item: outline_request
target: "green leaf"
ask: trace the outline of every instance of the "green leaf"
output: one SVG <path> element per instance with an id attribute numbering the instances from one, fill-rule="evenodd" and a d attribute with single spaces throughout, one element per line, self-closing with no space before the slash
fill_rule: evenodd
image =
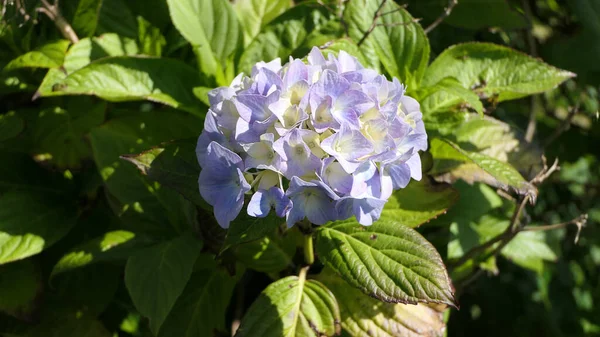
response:
<path id="1" fill-rule="evenodd" d="M 112 302 L 122 281 L 123 267 L 109 264 L 98 264 L 88 266 L 59 276 L 51 280 L 52 294 L 48 296 L 53 300 L 60 301 L 63 307 L 66 303 L 75 310 L 96 316 L 102 314 Z"/>
<path id="2" fill-rule="evenodd" d="M 102 4 L 102 0 L 79 0 L 75 12 L 71 21 L 71 25 L 79 37 L 88 37 L 93 36 L 96 30 L 98 24 L 100 11 Z"/>
<path id="3" fill-rule="evenodd" d="M 177 29 L 192 45 L 197 53 L 200 70 L 209 78 L 213 77 L 221 85 L 228 85 L 233 76 L 226 76 L 228 64 L 232 62 L 233 54 L 237 51 L 242 39 L 241 28 L 234 10 L 227 0 L 167 0 L 172 21 Z"/>
<path id="4" fill-rule="evenodd" d="M 16 115 L 14 111 L 6 114 L 0 115 L 0 142 L 18 136 L 24 128 L 24 123 L 23 119 Z"/>
<path id="5" fill-rule="evenodd" d="M 247 311 L 235 336 L 239 337 L 252 336 L 262 336 L 266 337 L 273 336 L 333 336 L 339 334 L 339 328 L 340 317 L 339 310 L 336 300 L 331 291 L 318 281 L 305 279 L 305 275 L 301 272 L 300 277 L 291 276 L 281 279 L 269 285 Z"/>
<path id="6" fill-rule="evenodd" d="M 515 29 L 527 27 L 527 23 L 523 15 L 516 10 L 505 0 L 461 0 L 453 9 L 449 16 L 444 19 L 443 23 L 453 26 L 476 30 L 477 29 L 495 27 L 501 27 L 507 29 Z M 436 20 L 448 5 L 448 0 L 408 0 L 410 10 L 430 20 Z M 445 29 L 440 26 L 440 30 Z"/>
<path id="7" fill-rule="evenodd" d="M 49 312 L 43 316 L 41 322 L 31 328 L 23 337 L 63 337 L 67 336 L 90 337 L 109 337 L 113 336 L 104 326 L 101 322 L 90 315 L 79 312 L 79 314 L 72 312 L 65 312 L 65 309 L 60 308 L 57 312 Z"/>
<path id="8" fill-rule="evenodd" d="M 293 265 L 292 259 L 296 250 L 296 246 L 292 235 L 288 235 L 283 239 L 273 236 L 270 237 L 266 236 L 258 240 L 239 245 L 235 250 L 235 255 L 238 261 L 251 269 L 266 273 L 274 273 L 279 272 Z"/>
<path id="9" fill-rule="evenodd" d="M 483 116 L 483 106 L 478 96 L 470 90 L 465 88 L 454 78 L 445 78 L 432 87 L 422 88 L 423 93 L 420 93 L 421 109 L 424 114 L 430 114 L 440 112 L 447 111 L 457 105 L 466 103 L 478 113 Z"/>
<path id="10" fill-rule="evenodd" d="M 0 196 L 0 264 L 23 259 L 39 253 L 53 244 L 64 236 L 74 225 L 78 214 L 75 203 L 63 198 L 56 198 L 55 194 L 38 193 L 34 194 L 14 191 L 6 193 Z"/>
<path id="11" fill-rule="evenodd" d="M 455 203 L 459 198 L 457 191 L 447 184 L 434 184 L 427 175 L 420 181 L 412 180 L 406 188 L 395 191 L 385 205 L 381 215 L 381 220 L 386 220 L 395 221 L 409 227 L 414 228 L 434 218 L 443 213 Z"/>
<path id="12" fill-rule="evenodd" d="M 125 283 L 134 304 L 141 314 L 149 318 L 151 329 L 156 336 L 161 326 L 188 282 L 198 255 L 202 246 L 200 242 L 191 236 L 186 235 L 143 250 L 128 259 L 125 270 Z"/>
<path id="13" fill-rule="evenodd" d="M 410 305 L 386 303 L 365 295 L 335 275 L 326 268 L 318 277 L 333 293 L 338 302 L 342 319 L 341 323 L 344 330 L 352 336 L 361 336 L 384 337 L 392 336 L 405 337 L 443 337 L 446 328 L 442 312 L 423 304 Z"/>
<path id="14" fill-rule="evenodd" d="M 326 47 L 322 49 L 322 53 L 326 56 L 330 53 L 334 53 L 335 56 L 337 56 L 338 52 L 342 50 L 353 56 L 357 58 L 359 62 L 363 65 L 367 65 L 369 63 L 360 49 L 353 40 L 347 38 L 343 38 L 332 41 L 329 41 L 326 45 Z"/>
<path id="15" fill-rule="evenodd" d="M 163 325 L 159 337 L 170 337 L 174 336 L 183 337 L 210 336 L 216 331 L 223 332 L 227 331 L 225 318 L 228 306 L 236 284 L 236 279 L 230 276 L 223 270 L 216 266 L 213 256 L 201 255 L 202 263 L 202 269 L 194 273 Z"/>
<path id="16" fill-rule="evenodd" d="M 456 306 L 451 282 L 441 257 L 434 247 L 416 231 L 397 222 L 382 219 L 368 227 L 361 226 L 354 218 L 350 220 L 334 222 L 318 228 L 316 249 L 320 259 L 353 286 L 357 287 L 370 296 L 386 302 L 415 304 L 419 302 L 441 303 Z"/>
<path id="17" fill-rule="evenodd" d="M 110 101 L 150 100 L 172 106 L 200 116 L 204 115 L 200 102 L 193 95 L 192 89 L 201 84 L 196 72 L 184 63 L 175 60 L 167 59 L 136 57 L 109 57 L 94 62 L 70 74 L 66 78 L 55 83 L 52 88 L 53 93 L 64 95 L 94 95 Z M 41 92 L 42 96 L 46 96 L 45 92 Z"/>
<path id="18" fill-rule="evenodd" d="M 97 30 L 99 34 L 112 32 L 122 36 L 136 39 L 138 30 L 136 18 L 127 5 L 125 1 L 117 0 L 102 0 L 102 4 L 100 10 Z"/>
<path id="19" fill-rule="evenodd" d="M 502 255 L 520 266 L 537 272 L 541 274 L 543 271 L 543 261 L 556 261 L 557 257 L 553 250 L 548 245 L 545 240 L 546 236 L 544 232 L 521 232 L 502 249 Z"/>
<path id="20" fill-rule="evenodd" d="M 259 33 L 263 27 L 291 6 L 291 0 L 241 0 L 235 2 L 234 7 L 244 31 L 245 45 L 249 44 Z"/>
<path id="21" fill-rule="evenodd" d="M 197 118 L 175 110 L 167 109 L 166 110 L 135 113 L 116 118 L 91 131 L 90 138 L 94 159 L 107 191 L 115 204 L 115 211 L 123 216 L 140 218 L 141 222 L 136 227 L 139 231 L 148 232 L 162 236 L 167 235 L 174 229 L 180 233 L 185 231 L 188 221 L 185 215 L 186 200 L 182 198 L 175 192 L 156 183 L 151 183 L 132 166 L 126 163 L 119 157 L 123 154 L 136 153 L 179 137 L 186 138 L 197 136 L 197 126 L 199 122 Z M 167 224 L 171 224 L 173 228 L 165 228 Z"/>
<path id="22" fill-rule="evenodd" d="M 37 309 L 36 300 L 41 294 L 43 284 L 41 272 L 37 266 L 29 259 L 0 266 L 0 311 L 15 317 L 27 320 L 31 320 L 34 312 Z"/>
<path id="23" fill-rule="evenodd" d="M 304 57 L 310 50 L 311 46 L 306 46 L 306 41 L 311 32 L 318 31 L 325 26 L 329 20 L 329 13 L 322 7 L 317 7 L 306 4 L 300 4 L 288 10 L 268 24 L 254 40 L 251 44 L 246 47 L 238 63 L 238 70 L 249 74 L 254 64 L 260 61 L 270 61 L 277 58 L 285 60 L 291 55 L 298 57 Z"/>
<path id="24" fill-rule="evenodd" d="M 473 163 L 484 171 L 475 176 L 476 172 L 470 170 L 462 173 L 472 177 L 473 180 L 485 182 L 493 186 L 506 190 L 513 190 L 522 195 L 530 194 L 534 199 L 537 195 L 537 189 L 533 185 L 526 181 L 516 169 L 509 164 L 481 153 L 467 151 L 462 149 L 456 144 L 450 141 L 438 138 L 434 138 L 431 142 L 431 146 L 430 151 L 434 159 L 434 165 L 432 171 L 434 174 L 448 171 L 448 168 L 455 168 L 457 163 Z"/>
<path id="25" fill-rule="evenodd" d="M 188 200 L 198 206 L 208 207 L 207 203 L 203 200 L 199 193 L 198 180 L 200 169 L 195 153 L 196 143 L 196 139 L 192 139 L 173 142 L 136 155 L 128 155 L 122 156 L 122 158 L 136 165 L 141 172 L 146 175 L 149 179 L 157 182 L 176 191 Z"/>
<path id="26" fill-rule="evenodd" d="M 21 55 L 14 59 L 4 67 L 4 71 L 12 70 L 22 68 L 51 68 L 58 67 L 62 65 L 65 54 L 70 43 L 68 40 L 60 40 L 43 45 L 35 50 Z"/>
<path id="27" fill-rule="evenodd" d="M 139 15 L 138 18 L 138 27 L 139 31 L 138 35 L 138 39 L 141 51 L 141 53 L 147 55 L 160 57 L 162 53 L 163 48 L 167 43 L 165 38 L 157 27 L 152 26 L 152 24 Z"/>
<path id="28" fill-rule="evenodd" d="M 0 166 L 0 191 L 29 191 L 33 194 L 51 195 L 55 195 L 50 198 L 64 198 L 70 194 L 73 186 L 71 181 L 65 178 L 63 174 L 53 173 L 41 167 L 28 155 L 19 153 L 0 151 L 0 161 L 5 164 Z M 13 140 L 19 140 L 18 137 Z"/>
<path id="29" fill-rule="evenodd" d="M 54 92 L 53 88 L 55 84 L 65 79 L 67 75 L 86 66 L 91 62 L 98 59 L 109 56 L 115 56 L 134 55 L 138 53 L 138 47 L 134 39 L 122 37 L 114 33 L 107 33 L 97 37 L 85 38 L 74 44 L 66 53 L 62 67 L 58 68 L 51 68 L 46 75 L 37 91 L 37 95 L 44 96 L 53 96 L 60 95 L 60 92 Z"/>
<path id="30" fill-rule="evenodd" d="M 106 103 L 89 97 L 76 97 L 68 101 L 64 109 L 57 107 L 45 109 L 39 112 L 39 116 L 34 117 L 28 127 L 27 132 L 35 144 L 35 154 L 50 155 L 49 161 L 60 168 L 79 168 L 83 159 L 91 158 L 91 149 L 85 137 L 93 127 L 99 126 L 105 118 Z"/>
<path id="31" fill-rule="evenodd" d="M 232 246 L 257 240 L 271 234 L 285 222 L 285 220 L 278 217 L 272 212 L 264 218 L 258 218 L 249 216 L 245 210 L 247 205 L 245 205 L 237 218 L 231 222 L 221 251 L 224 251 Z"/>
<path id="32" fill-rule="evenodd" d="M 433 86 L 448 77 L 456 78 L 465 88 L 474 90 L 480 97 L 493 99 L 498 102 L 515 99 L 550 90 L 566 80 L 575 76 L 573 73 L 553 67 L 539 60 L 509 48 L 489 43 L 482 43 L 472 42 L 451 46 L 438 56 L 426 71 L 423 81 L 423 86 Z"/>
<path id="33" fill-rule="evenodd" d="M 115 259 L 125 259 L 134 252 L 149 244 L 149 240 L 128 231 L 118 230 L 109 232 L 101 236 L 82 244 L 68 252 L 59 260 L 53 268 L 50 277 L 51 278 L 61 273 L 86 266 L 95 263 Z"/>
<path id="34" fill-rule="evenodd" d="M 394 2 L 388 1 L 380 8 L 380 13 L 387 13 L 379 18 L 378 24 L 360 46 L 365 56 L 372 63 L 364 65 L 376 69 L 380 69 L 379 62 L 388 74 L 398 78 L 412 90 L 418 88 L 429 60 L 430 49 L 429 42 L 422 28 L 405 9 Z M 349 2 L 346 6 L 344 13 L 344 19 L 348 26 L 349 36 L 358 43 L 372 26 L 374 15 L 380 7 L 381 1 L 377 0 L 359 0 Z"/>

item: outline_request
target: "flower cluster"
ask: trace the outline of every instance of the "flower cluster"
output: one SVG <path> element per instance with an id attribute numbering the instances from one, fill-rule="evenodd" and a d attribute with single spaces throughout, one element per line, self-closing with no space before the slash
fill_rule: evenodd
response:
<path id="1" fill-rule="evenodd" d="M 350 218 L 353 214 L 362 225 L 369 225 L 379 218 L 385 203 L 395 189 L 405 188 L 411 178 L 421 180 L 421 164 L 418 151 L 427 149 L 427 139 L 418 102 L 404 94 L 405 88 L 395 77 L 391 82 L 373 70 L 364 68 L 355 58 L 340 50 L 337 58 L 330 54 L 327 60 L 317 47 L 312 49 L 306 63 L 299 59 L 292 59 L 282 67 L 280 59 L 256 64 L 250 77 L 239 75 L 230 86 L 214 89 L 208 94 L 211 106 L 206 117 L 203 131 L 198 140 L 196 152 L 202 170 L 199 179 L 200 192 L 203 198 L 214 207 L 215 216 L 221 226 L 227 228 L 243 208 L 245 195 L 252 194 L 247 209 L 248 215 L 265 218 L 272 209 L 278 217 L 286 217 L 288 227 L 305 219 L 318 226 L 329 221 Z"/>

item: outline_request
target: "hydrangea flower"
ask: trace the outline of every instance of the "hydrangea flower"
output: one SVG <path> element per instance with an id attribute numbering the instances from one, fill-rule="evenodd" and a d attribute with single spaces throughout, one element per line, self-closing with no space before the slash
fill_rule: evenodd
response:
<path id="1" fill-rule="evenodd" d="M 305 61 L 290 58 L 290 62 L 282 66 L 280 59 L 255 64 L 250 77 L 239 74 L 229 87 L 220 87 L 209 92 L 210 107 L 205 120 L 204 129 L 198 140 L 196 152 L 202 170 L 199 178 L 200 194 L 213 207 L 218 223 L 226 229 L 243 208 L 245 200 L 249 200 L 247 212 L 252 217 L 265 217 L 272 211 L 279 217 L 286 217 L 289 227 L 305 219 L 317 225 L 354 216 L 362 225 L 370 225 L 380 217 L 383 207 L 394 190 L 405 188 L 411 179 L 421 180 L 421 164 L 418 151 L 427 149 L 427 139 L 418 102 L 405 94 L 405 87 L 395 78 L 390 81 L 373 70 L 364 68 L 355 58 L 341 50 L 336 58 L 331 54 L 326 59 L 318 48 L 313 48 Z"/>

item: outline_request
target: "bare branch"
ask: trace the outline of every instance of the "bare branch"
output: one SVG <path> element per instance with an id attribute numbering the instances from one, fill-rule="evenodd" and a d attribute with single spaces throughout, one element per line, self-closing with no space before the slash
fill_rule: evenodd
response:
<path id="1" fill-rule="evenodd" d="M 448 0 L 448 5 L 444 10 L 440 16 L 426 28 L 424 30 L 425 34 L 428 34 L 440 24 L 442 23 L 444 19 L 448 17 L 451 13 L 454 7 L 458 4 L 458 0 Z"/>
<path id="2" fill-rule="evenodd" d="M 588 219 L 588 214 L 583 214 L 569 221 L 557 224 L 541 226 L 528 226 L 523 228 L 522 231 L 544 231 L 558 229 L 566 227 L 570 225 L 575 225 L 577 228 L 576 238 L 575 236 L 574 242 L 577 243 L 579 239 L 581 231 L 586 224 Z"/>
<path id="3" fill-rule="evenodd" d="M 60 12 L 58 5 L 58 0 L 54 0 L 54 4 L 50 4 L 47 0 L 41 0 L 42 6 L 36 10 L 47 15 L 55 24 L 64 37 L 71 41 L 73 43 L 79 42 L 79 39 L 72 27 L 65 19 Z"/>
<path id="4" fill-rule="evenodd" d="M 543 168 L 542 169 L 530 182 L 530 183 L 535 184 L 540 184 L 546 180 L 553 173 L 560 170 L 560 167 L 558 165 L 559 162 L 557 158 L 556 158 L 554 162 L 550 168 L 549 169 L 547 165 L 547 161 L 546 156 L 542 155 Z"/>
<path id="5" fill-rule="evenodd" d="M 372 23 L 368 30 L 364 33 L 363 37 L 358 41 L 357 46 L 360 46 L 372 32 L 375 28 L 377 25 L 377 21 L 381 15 L 381 11 L 387 0 L 382 0 L 382 1 L 374 14 Z"/>
<path id="6" fill-rule="evenodd" d="M 569 113 L 567 116 L 559 126 L 555 130 L 552 135 L 548 137 L 545 141 L 543 145 L 544 148 L 551 144 L 554 141 L 565 131 L 570 127 L 571 123 L 572 120 L 579 111 L 579 105 L 576 106 L 569 109 Z"/>

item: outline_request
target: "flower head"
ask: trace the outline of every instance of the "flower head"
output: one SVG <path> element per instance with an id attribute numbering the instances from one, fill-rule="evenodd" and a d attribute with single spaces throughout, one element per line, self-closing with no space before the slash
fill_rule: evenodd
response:
<path id="1" fill-rule="evenodd" d="M 363 225 L 369 225 L 378 219 L 387 200 L 394 190 L 406 187 L 411 178 L 421 180 L 421 165 L 418 151 L 427 149 L 427 139 L 418 102 L 405 94 L 405 87 L 395 78 L 389 80 L 370 69 L 365 69 L 355 58 L 343 51 L 325 58 L 318 48 L 313 48 L 305 62 L 296 58 L 281 67 L 280 59 L 256 64 L 249 77 L 240 74 L 230 86 L 214 89 L 209 94 L 210 107 L 196 151 L 202 170 L 199 181 L 201 195 L 214 207 L 216 218 L 221 226 L 225 227 L 238 216 L 248 194 L 248 214 L 255 217 L 263 217 L 274 211 L 277 216 L 286 218 L 289 226 L 306 219 L 316 225 L 353 216 Z"/>

